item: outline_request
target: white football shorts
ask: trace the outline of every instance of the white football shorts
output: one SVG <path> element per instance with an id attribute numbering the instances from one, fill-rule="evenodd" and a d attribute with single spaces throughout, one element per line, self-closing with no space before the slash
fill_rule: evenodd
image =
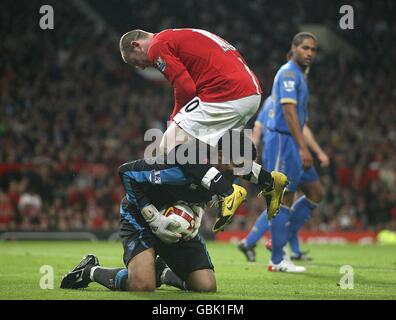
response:
<path id="1" fill-rule="evenodd" d="M 222 136 L 231 129 L 238 130 L 242 130 L 250 119 L 251 119 L 259 108 L 261 99 L 261 95 L 252 95 L 240 99 L 224 102 L 203 102 L 200 98 L 196 97 L 184 106 L 174 118 L 174 123 L 184 131 L 195 138 L 213 147 L 215 147 Z M 165 131 L 164 139 L 167 134 Z M 172 126 L 167 129 L 171 129 Z"/>

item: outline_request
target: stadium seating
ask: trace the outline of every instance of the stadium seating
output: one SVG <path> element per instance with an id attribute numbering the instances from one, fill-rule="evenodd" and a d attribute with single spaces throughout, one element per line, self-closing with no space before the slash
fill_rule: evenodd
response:
<path id="1" fill-rule="evenodd" d="M 121 61 L 117 43 L 109 32 L 97 30 L 94 24 L 71 3 L 50 0 L 55 12 L 55 30 L 43 31 L 38 26 L 39 0 L 26 1 L 22 10 L 16 2 L 5 0 L 0 15 L 1 53 L 0 76 L 0 230 L 117 230 L 119 217 L 118 204 L 124 193 L 117 175 L 117 167 L 123 162 L 142 157 L 146 145 L 143 140 L 144 132 L 152 126 L 163 130 L 172 108 L 172 89 L 163 84 L 152 83 L 142 78 Z M 375 8 L 370 7 L 370 2 L 350 1 L 360 10 L 356 23 L 367 21 L 357 32 L 346 32 L 330 26 L 363 53 L 359 59 L 348 61 L 340 54 L 331 55 L 319 52 L 318 62 L 313 65 L 309 80 L 311 91 L 310 108 L 310 122 L 319 142 L 331 157 L 331 167 L 321 172 L 326 191 L 326 198 L 305 228 L 312 230 L 344 230 L 396 228 L 396 115 L 393 62 L 389 53 L 396 51 L 394 17 L 378 14 L 383 11 L 396 12 L 392 1 L 378 1 L 384 4 Z M 153 1 L 143 9 L 141 0 L 122 3 L 130 11 L 131 26 L 126 22 L 115 24 L 116 16 L 103 16 L 119 35 L 131 28 L 142 27 L 154 32 L 163 28 L 191 26 L 206 29 L 221 35 L 240 50 L 259 77 L 268 95 L 275 71 L 283 64 L 292 37 L 298 30 L 299 23 L 320 22 L 319 11 L 313 1 L 280 3 L 276 1 L 225 1 L 209 10 L 203 10 L 211 1 L 182 1 L 178 9 Z M 243 214 L 243 223 L 231 225 L 230 229 L 249 228 L 263 207 L 254 197 L 256 189 L 250 187 L 249 215 Z M 324 3 L 336 18 L 338 1 Z M 203 228 L 212 226 L 213 215 L 209 214 L 203 224 Z M 101 1 L 95 2 L 99 13 L 104 13 Z M 144 17 L 138 18 L 144 9 Z"/>

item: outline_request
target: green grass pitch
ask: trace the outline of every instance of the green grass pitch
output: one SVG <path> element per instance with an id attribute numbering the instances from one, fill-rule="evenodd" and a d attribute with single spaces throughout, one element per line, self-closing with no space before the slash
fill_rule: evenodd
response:
<path id="1" fill-rule="evenodd" d="M 61 276 L 78 263 L 84 254 L 95 253 L 103 266 L 116 267 L 122 266 L 122 248 L 120 243 L 98 242 L 78 242 L 54 241 L 50 242 L 34 241 L 0 242 L 0 299 L 95 299 L 128 299 L 137 300 L 153 299 L 157 300 L 172 299 L 220 300 L 225 299 L 257 299 L 261 300 L 270 299 L 396 299 L 396 247 L 372 245 L 314 245 L 304 246 L 304 249 L 309 249 L 314 261 L 300 263 L 307 267 L 307 272 L 300 274 L 270 273 L 266 269 L 269 256 L 261 244 L 257 249 L 259 262 L 247 264 L 244 256 L 237 250 L 235 245 L 212 242 L 208 242 L 208 250 L 215 266 L 218 289 L 218 293 L 204 294 L 185 292 L 169 287 L 163 286 L 154 293 L 139 293 L 113 292 L 97 284 L 91 284 L 89 288 L 80 290 L 64 290 L 59 288 Z M 54 289 L 40 289 L 40 267 L 44 265 L 51 265 L 54 271 Z M 344 265 L 353 266 L 354 276 L 354 289 L 342 289 L 339 284 L 341 278 L 340 269 Z"/>

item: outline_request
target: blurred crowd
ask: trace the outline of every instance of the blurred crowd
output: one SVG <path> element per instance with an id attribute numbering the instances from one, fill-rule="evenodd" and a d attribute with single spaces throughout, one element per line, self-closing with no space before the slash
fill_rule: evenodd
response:
<path id="1" fill-rule="evenodd" d="M 165 130 L 166 122 L 172 108 L 172 89 L 165 83 L 154 83 L 143 78 L 121 61 L 117 41 L 108 30 L 101 30 L 71 3 L 51 0 L 45 3 L 53 6 L 55 14 L 55 30 L 41 30 L 38 24 L 40 1 L 19 2 L 6 0 L 0 13 L 0 230 L 117 230 L 119 220 L 119 201 L 124 195 L 117 173 L 118 166 L 124 162 L 143 157 L 145 131 L 150 128 Z M 120 33 L 139 27 L 155 32 L 165 28 L 193 27 L 206 29 L 222 36 L 239 49 L 262 82 L 265 92 L 269 93 L 275 72 L 283 64 L 292 38 L 301 23 L 314 22 L 325 11 L 327 19 L 321 20 L 355 47 L 360 54 L 349 62 L 342 53 L 327 54 L 321 51 L 310 73 L 309 82 L 311 94 L 309 106 L 311 127 L 321 145 L 331 158 L 331 167 L 319 169 L 327 196 L 305 228 L 312 230 L 354 230 L 396 228 L 396 87 L 392 85 L 396 77 L 392 67 L 396 52 L 395 47 L 396 26 L 390 13 L 396 10 L 393 1 L 349 1 L 356 10 L 356 31 L 338 30 L 338 1 L 327 2 L 319 7 L 315 1 L 277 3 L 271 0 L 242 2 L 230 0 L 212 6 L 210 1 L 180 1 L 178 11 L 162 2 L 113 1 L 113 6 L 129 6 L 130 10 L 123 10 L 135 25 L 125 27 Z M 255 197 L 258 191 L 255 187 L 248 186 L 251 198 L 239 211 L 230 229 L 248 229 L 264 207 L 263 202 Z M 203 227 L 209 229 L 213 220 L 213 212 L 208 212 Z M 87 1 L 101 12 L 102 1 Z M 111 24 L 112 17 L 104 15 Z"/>

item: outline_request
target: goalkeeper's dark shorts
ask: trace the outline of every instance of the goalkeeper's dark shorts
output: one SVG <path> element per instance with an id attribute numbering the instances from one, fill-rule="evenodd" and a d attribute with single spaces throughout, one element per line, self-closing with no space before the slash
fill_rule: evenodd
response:
<path id="1" fill-rule="evenodd" d="M 174 244 L 166 244 L 153 234 L 142 216 L 137 214 L 133 214 L 133 221 L 121 220 L 120 235 L 124 249 L 123 261 L 127 267 L 131 259 L 140 253 L 150 248 L 154 249 L 156 254 L 160 256 L 177 275 L 185 281 L 189 274 L 194 271 L 204 269 L 214 269 L 212 262 L 206 248 L 205 242 L 199 234 L 191 240 L 187 241 L 182 240 Z"/>

